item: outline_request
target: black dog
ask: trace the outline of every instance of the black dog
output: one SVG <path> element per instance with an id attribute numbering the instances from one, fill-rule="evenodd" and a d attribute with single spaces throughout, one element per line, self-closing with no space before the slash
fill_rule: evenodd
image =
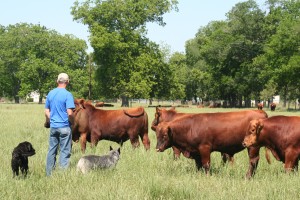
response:
<path id="1" fill-rule="evenodd" d="M 11 165 L 13 173 L 13 177 L 15 177 L 15 175 L 19 176 L 19 167 L 25 178 L 26 176 L 29 168 L 28 165 L 28 158 L 29 156 L 33 156 L 35 154 L 35 150 L 30 142 L 25 141 L 25 142 L 20 143 L 17 147 L 15 147 L 12 153 L 12 156 Z"/>

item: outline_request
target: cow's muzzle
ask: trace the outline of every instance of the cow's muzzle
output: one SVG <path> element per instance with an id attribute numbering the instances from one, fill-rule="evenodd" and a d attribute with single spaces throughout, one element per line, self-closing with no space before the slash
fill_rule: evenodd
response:
<path id="1" fill-rule="evenodd" d="M 248 142 L 243 141 L 242 143 L 243 147 L 248 148 L 246 147 L 252 146 L 247 143 Z"/>

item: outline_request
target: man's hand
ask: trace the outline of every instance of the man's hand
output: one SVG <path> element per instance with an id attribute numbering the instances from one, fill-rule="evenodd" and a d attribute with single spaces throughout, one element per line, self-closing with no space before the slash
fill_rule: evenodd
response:
<path id="1" fill-rule="evenodd" d="M 46 118 L 46 120 L 44 124 L 45 129 L 46 128 L 50 128 L 50 120 Z"/>
<path id="2" fill-rule="evenodd" d="M 49 109 L 45 109 L 45 114 L 46 120 L 44 124 L 45 129 L 46 128 L 50 128 L 50 110 Z"/>
<path id="3" fill-rule="evenodd" d="M 50 128 L 50 122 L 48 121 L 47 120 L 44 124 L 45 129 L 46 128 Z"/>

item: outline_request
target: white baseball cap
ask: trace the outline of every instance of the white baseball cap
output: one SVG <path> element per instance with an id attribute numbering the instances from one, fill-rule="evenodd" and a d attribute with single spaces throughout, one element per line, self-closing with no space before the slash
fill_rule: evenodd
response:
<path id="1" fill-rule="evenodd" d="M 57 82 L 68 82 L 69 80 L 69 76 L 65 73 L 61 73 L 58 75 Z"/>

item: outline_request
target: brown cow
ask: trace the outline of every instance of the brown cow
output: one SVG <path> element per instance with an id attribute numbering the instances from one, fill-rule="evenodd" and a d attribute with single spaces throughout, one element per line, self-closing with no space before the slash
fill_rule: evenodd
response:
<path id="1" fill-rule="evenodd" d="M 104 107 L 104 102 L 97 102 L 95 105 L 95 107 Z"/>
<path id="2" fill-rule="evenodd" d="M 241 151 L 245 148 L 242 144 L 249 123 L 252 119 L 263 118 L 261 119 L 267 118 L 267 114 L 261 110 L 246 110 L 248 111 L 210 113 L 206 113 L 186 115 L 175 119 L 169 122 L 163 122 L 158 125 L 156 129 L 157 144 L 156 148 L 158 152 L 162 152 L 173 145 L 180 150 L 183 154 L 186 157 L 194 159 L 197 167 L 197 169 L 204 168 L 206 173 L 208 173 L 210 168 L 210 156 L 211 152 L 216 151 L 229 154 L 231 156 Z"/>
<path id="3" fill-rule="evenodd" d="M 275 111 L 276 105 L 275 103 L 271 103 L 270 105 L 271 111 Z"/>
<path id="4" fill-rule="evenodd" d="M 176 118 L 180 117 L 186 114 L 187 113 L 177 113 L 174 106 L 172 108 L 168 110 L 164 109 L 159 109 L 161 108 L 156 107 L 156 110 L 154 119 L 151 125 L 151 129 L 154 131 L 156 131 L 156 128 L 159 123 L 163 122 L 167 122 L 171 121 Z M 180 157 L 180 153 L 181 153 L 179 149 L 178 149 L 174 146 L 172 146 L 173 151 L 174 155 L 174 159 L 178 159 Z"/>
<path id="5" fill-rule="evenodd" d="M 263 108 L 263 103 L 258 103 L 257 106 L 258 110 L 262 110 Z"/>
<path id="6" fill-rule="evenodd" d="M 154 132 L 155 131 L 158 124 L 162 122 L 168 122 L 173 120 L 177 118 L 185 115 L 189 113 L 178 113 L 175 109 L 175 107 L 172 107 L 172 108 L 168 110 L 164 109 L 160 109 L 157 107 L 156 106 L 156 111 L 154 119 L 152 123 L 151 128 Z M 225 163 L 229 160 L 232 164 L 233 162 L 233 157 L 227 154 L 223 153 L 221 154 L 222 158 L 224 164 Z M 180 150 L 178 149 L 174 146 L 172 146 L 172 147 L 174 154 L 174 158 L 177 159 L 180 157 Z"/>
<path id="7" fill-rule="evenodd" d="M 138 147 L 140 143 L 139 144 L 139 135 L 146 150 L 150 149 L 150 141 L 148 137 L 148 116 L 142 107 L 126 109 L 127 110 L 104 110 L 95 108 L 92 104 L 88 103 L 81 99 L 79 100 L 75 100 L 74 123 L 72 126 L 72 136 L 73 141 L 78 142 L 80 138 L 82 152 L 84 153 L 86 148 L 86 143 L 87 141 L 91 142 L 92 147 L 97 145 L 99 140 L 104 139 L 116 142 L 122 144 L 129 139 L 133 147 Z"/>
<path id="8" fill-rule="evenodd" d="M 253 176 L 256 170 L 258 164 L 259 158 L 259 151 L 260 147 L 264 146 L 270 149 L 273 155 L 278 161 L 282 161 L 285 165 L 284 166 L 286 171 L 297 170 L 298 166 L 298 161 L 300 157 L 300 117 L 294 116 L 274 116 L 267 119 L 263 119 L 253 120 L 249 123 L 249 127 L 243 142 L 244 147 L 251 147 L 255 149 L 249 154 L 249 168 L 246 177 L 249 178 Z"/>

